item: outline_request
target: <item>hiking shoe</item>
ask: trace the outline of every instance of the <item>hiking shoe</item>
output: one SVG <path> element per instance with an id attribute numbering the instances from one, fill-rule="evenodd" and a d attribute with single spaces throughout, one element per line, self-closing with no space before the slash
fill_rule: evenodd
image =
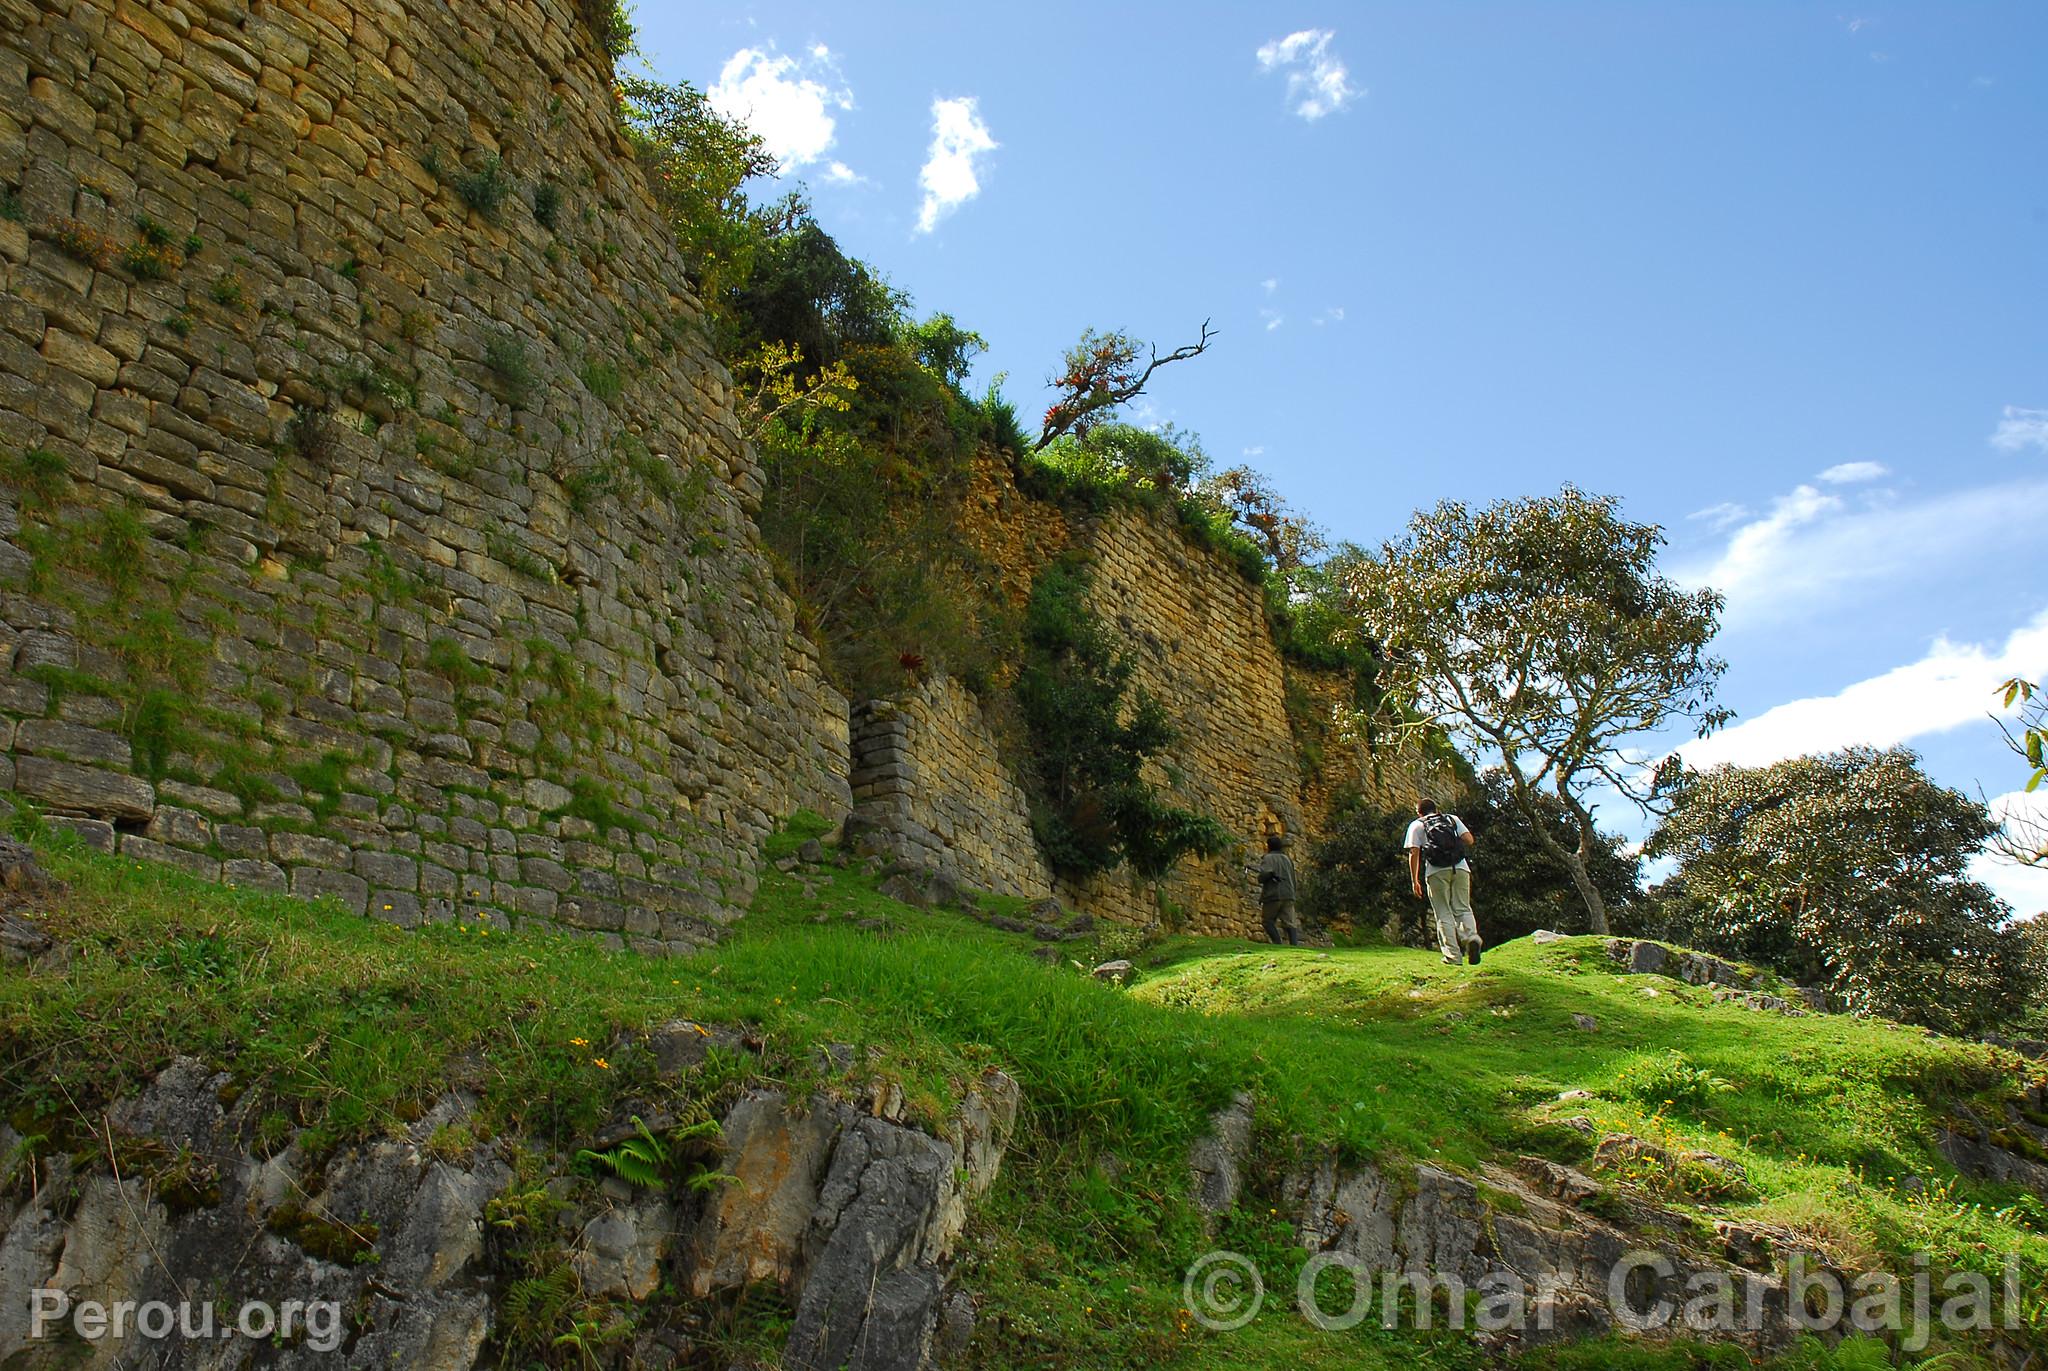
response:
<path id="1" fill-rule="evenodd" d="M 1482 953 L 1482 943 L 1476 938 L 1466 942 L 1464 946 L 1467 957 L 1472 965 L 1480 965 Z"/>
<path id="2" fill-rule="evenodd" d="M 1443 959 L 1444 965 L 1455 967 L 1461 965 L 1461 962 L 1456 958 L 1446 955 Z"/>

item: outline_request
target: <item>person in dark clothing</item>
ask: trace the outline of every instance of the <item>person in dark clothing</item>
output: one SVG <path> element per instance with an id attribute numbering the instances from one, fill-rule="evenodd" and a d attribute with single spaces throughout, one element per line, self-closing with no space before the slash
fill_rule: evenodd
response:
<path id="1" fill-rule="evenodd" d="M 1267 852 L 1253 870 L 1259 881 L 1262 922 L 1268 940 L 1274 944 L 1303 945 L 1303 936 L 1296 910 L 1297 883 L 1294 865 L 1284 850 L 1289 840 L 1281 834 L 1270 834 L 1267 839 Z"/>

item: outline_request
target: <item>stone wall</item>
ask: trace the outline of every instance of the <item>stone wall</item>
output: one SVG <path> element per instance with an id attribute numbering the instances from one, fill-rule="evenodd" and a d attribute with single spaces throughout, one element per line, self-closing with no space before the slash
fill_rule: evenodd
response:
<path id="1" fill-rule="evenodd" d="M 795 809 L 846 810 L 846 716 L 762 556 L 752 517 L 761 483 L 672 243 L 613 122 L 610 67 L 572 0 L 218 3 L 214 0 L 0 0 L 0 776 L 0 786 L 102 845 L 240 884 L 328 895 L 396 922 L 463 917 L 556 922 L 651 948 L 695 943 L 750 898 L 757 840 L 774 818 Z"/>
<path id="2" fill-rule="evenodd" d="M 1064 551 L 1084 550 L 1093 566 L 1092 606 L 1134 655 L 1136 682 L 1166 706 L 1180 736 L 1150 770 L 1150 778 L 1180 803 L 1217 817 L 1238 839 L 1238 847 L 1211 860 L 1185 860 L 1156 888 L 1119 871 L 1078 885 L 1050 877 L 1031 837 L 1025 798 L 978 703 L 958 684 L 930 681 L 893 700 L 864 703 L 854 711 L 854 794 L 861 817 L 896 834 L 898 853 L 999 892 L 1038 895 L 1048 888 L 1077 909 L 1132 923 L 1163 919 L 1203 934 L 1244 935 L 1258 929 L 1254 888 L 1244 871 L 1272 831 L 1296 836 L 1302 857 L 1337 788 L 1359 782 L 1371 760 L 1363 747 L 1319 734 L 1314 765 L 1306 765 L 1286 708 L 1290 670 L 1306 708 L 1327 718 L 1342 692 L 1338 681 L 1284 663 L 1267 621 L 1262 594 L 1226 557 L 1190 543 L 1171 514 L 1137 508 L 1083 516 L 1020 492 L 1004 466 L 988 461 L 963 504 L 961 534 L 1020 606 L 1041 569 Z"/>
<path id="3" fill-rule="evenodd" d="M 1051 895 L 1054 885 L 1033 837 L 1026 797 L 1002 759 L 995 732 L 971 691 L 941 676 L 925 682 L 897 700 L 872 700 L 856 708 L 852 720 L 852 785 L 856 816 L 892 837 L 891 849 L 901 858 L 948 871 L 971 884 L 1000 894 L 1039 898 Z"/>

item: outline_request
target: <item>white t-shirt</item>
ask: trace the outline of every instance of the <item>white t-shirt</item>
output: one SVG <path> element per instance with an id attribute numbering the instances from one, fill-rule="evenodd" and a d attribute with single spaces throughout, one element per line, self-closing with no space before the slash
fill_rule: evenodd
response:
<path id="1" fill-rule="evenodd" d="M 1407 828 L 1404 849 L 1427 849 L 1427 842 L 1423 818 L 1417 818 Z M 1453 823 L 1460 841 L 1469 835 L 1469 830 L 1457 815 L 1446 815 Z M 1469 862 L 1461 857 L 1452 868 L 1441 868 L 1425 862 L 1424 870 L 1426 875 L 1441 869 L 1469 868 Z"/>

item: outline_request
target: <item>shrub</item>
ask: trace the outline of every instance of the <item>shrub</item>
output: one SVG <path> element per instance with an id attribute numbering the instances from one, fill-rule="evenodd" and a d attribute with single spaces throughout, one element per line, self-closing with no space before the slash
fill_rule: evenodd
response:
<path id="1" fill-rule="evenodd" d="M 607 362 L 593 360 L 585 363 L 579 372 L 580 378 L 593 395 L 608 404 L 616 402 L 622 394 L 623 382 L 621 372 L 617 366 Z"/>
<path id="2" fill-rule="evenodd" d="M 1681 1051 L 1674 1049 L 1661 1054 L 1634 1056 L 1617 1071 L 1612 1089 L 1617 1097 L 1658 1108 L 1678 1105 L 1696 1113 L 1711 1104 L 1715 1096 L 1733 1092 L 1735 1088 L 1731 1083 L 1694 1062 Z"/>
<path id="3" fill-rule="evenodd" d="M 241 309 L 244 303 L 244 288 L 239 278 L 230 273 L 224 273 L 213 281 L 209 289 L 209 295 L 215 303 L 230 309 Z"/>
<path id="4" fill-rule="evenodd" d="M 705 95 L 687 82 L 669 85 L 630 76 L 619 77 L 621 121 L 650 186 L 707 304 L 715 311 L 723 308 L 728 293 L 747 279 L 758 246 L 773 216 L 756 216 L 741 187 L 750 179 L 775 172 L 777 165 L 760 137 L 712 108 Z"/>
<path id="5" fill-rule="evenodd" d="M 537 383 L 537 376 L 525 342 L 509 329 L 501 329 L 486 339 L 484 358 L 486 365 L 500 383 L 506 400 L 516 407 L 525 407 Z"/>
<path id="6" fill-rule="evenodd" d="M 285 440 L 290 450 L 314 464 L 324 466 L 330 464 L 338 449 L 339 427 L 325 407 L 297 406 L 285 423 Z"/>
<path id="7" fill-rule="evenodd" d="M 551 231 L 556 228 L 562 201 L 562 192 L 560 187 L 552 181 L 543 181 L 535 184 L 532 191 L 532 208 L 535 221 Z"/>
<path id="8" fill-rule="evenodd" d="M 485 157 L 475 170 L 460 172 L 451 178 L 450 184 L 467 206 L 488 220 L 494 220 L 515 183 L 503 171 L 502 157 L 495 153 Z"/>
<path id="9" fill-rule="evenodd" d="M 633 51 L 636 32 L 627 7 L 623 0 L 584 0 L 583 9 L 594 36 L 607 54 L 615 60 Z"/>
<path id="10" fill-rule="evenodd" d="M 1024 663 L 1014 691 L 1031 740 L 1026 767 L 1035 830 L 1051 864 L 1063 874 L 1080 877 L 1112 870 L 1126 862 L 1142 877 L 1159 879 L 1185 854 L 1211 856 L 1227 847 L 1231 835 L 1211 817 L 1167 803 L 1141 775 L 1145 761 L 1171 744 L 1176 735 L 1162 706 L 1132 682 L 1135 666 L 1084 600 L 1092 578 L 1085 563 L 1071 554 L 1052 563 L 1037 579 L 1026 611 Z"/>
<path id="11" fill-rule="evenodd" d="M 0 188 L 0 220 L 12 222 L 21 222 L 25 220 L 25 208 L 21 199 L 18 189 L 10 187 Z"/>
<path id="12" fill-rule="evenodd" d="M 986 439 L 992 446 L 1020 457 L 1029 451 L 1030 439 L 1021 426 L 1015 407 L 1001 395 L 998 383 L 992 383 L 976 405 L 983 420 Z"/>
<path id="13" fill-rule="evenodd" d="M 0 477 L 17 488 L 22 506 L 47 511 L 60 502 L 71 488 L 68 469 L 61 455 L 44 448 L 35 448 L 8 458 L 0 468 Z"/>

